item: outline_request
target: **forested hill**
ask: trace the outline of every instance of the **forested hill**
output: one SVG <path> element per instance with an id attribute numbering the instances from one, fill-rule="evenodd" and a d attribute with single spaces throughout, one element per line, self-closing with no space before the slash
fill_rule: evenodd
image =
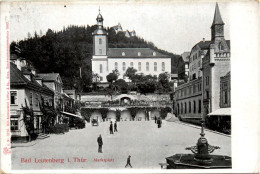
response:
<path id="1" fill-rule="evenodd" d="M 92 26 L 70 26 L 60 31 L 56 31 L 48 30 L 44 36 L 39 36 L 36 32 L 34 36 L 17 42 L 13 42 L 10 47 L 11 53 L 15 53 L 15 45 L 18 45 L 21 50 L 20 56 L 25 58 L 41 73 L 57 72 L 61 75 L 65 88 L 70 89 L 75 88 L 80 91 L 85 91 L 86 87 L 90 85 L 91 81 L 91 60 L 93 43 L 92 38 L 92 33 L 97 28 L 96 24 Z M 176 71 L 176 64 L 179 56 L 157 48 L 153 43 L 145 41 L 145 40 L 139 37 L 132 37 L 128 38 L 124 36 L 124 33 L 120 32 L 116 34 L 112 28 L 107 28 L 108 34 L 108 43 L 110 48 L 121 48 L 125 47 L 132 48 L 151 48 L 169 56 L 172 58 L 172 72 Z M 82 74 L 82 78 L 80 78 L 80 67 Z"/>

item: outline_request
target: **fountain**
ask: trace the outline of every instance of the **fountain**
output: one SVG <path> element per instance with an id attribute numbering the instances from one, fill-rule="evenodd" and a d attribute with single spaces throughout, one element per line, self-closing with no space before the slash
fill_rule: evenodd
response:
<path id="1" fill-rule="evenodd" d="M 231 168 L 232 166 L 231 161 L 231 157 L 227 156 L 219 155 L 211 155 L 212 152 L 217 149 L 221 148 L 217 146 L 212 146 L 210 145 L 205 137 L 204 128 L 204 124 L 202 120 L 201 122 L 201 134 L 200 132 L 201 137 L 198 140 L 196 146 L 188 147 L 187 146 L 186 150 L 190 150 L 193 154 L 176 154 L 172 156 L 166 158 L 167 165 L 167 169 L 199 169 L 197 168 L 204 169 L 210 169 Z"/>

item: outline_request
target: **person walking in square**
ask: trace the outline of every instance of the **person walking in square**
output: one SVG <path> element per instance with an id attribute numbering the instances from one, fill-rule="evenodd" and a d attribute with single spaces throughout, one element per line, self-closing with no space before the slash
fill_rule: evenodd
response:
<path id="1" fill-rule="evenodd" d="M 132 169 L 132 166 L 130 160 L 131 156 L 129 155 L 127 159 L 127 163 L 125 167 L 125 168 L 129 165 Z"/>
<path id="2" fill-rule="evenodd" d="M 115 121 L 114 126 L 114 132 L 118 132 L 117 129 L 117 121 Z"/>
<path id="3" fill-rule="evenodd" d="M 112 121 L 111 121 L 109 129 L 110 129 L 110 134 L 113 134 L 113 125 Z"/>
<path id="4" fill-rule="evenodd" d="M 97 137 L 98 147 L 98 153 L 102 153 L 102 147 L 103 143 L 101 135 L 99 135 L 98 139 Z"/>

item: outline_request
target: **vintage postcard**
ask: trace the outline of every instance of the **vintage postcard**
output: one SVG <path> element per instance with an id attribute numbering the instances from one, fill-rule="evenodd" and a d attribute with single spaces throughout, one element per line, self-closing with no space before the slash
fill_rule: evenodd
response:
<path id="1" fill-rule="evenodd" d="M 1 11 L 1 152 L 1 170 L 5 173 L 37 173 L 41 172 L 72 173 L 140 172 L 145 173 L 155 172 L 160 173 L 212 173 L 259 172 L 259 135 L 257 131 L 259 127 L 259 100 L 252 97 L 259 98 L 259 81 L 253 79 L 259 79 L 259 60 L 257 60 L 259 41 L 259 2 L 199 1 L 59 1 L 54 2 L 46 1 L 5 1 L 0 3 Z"/>

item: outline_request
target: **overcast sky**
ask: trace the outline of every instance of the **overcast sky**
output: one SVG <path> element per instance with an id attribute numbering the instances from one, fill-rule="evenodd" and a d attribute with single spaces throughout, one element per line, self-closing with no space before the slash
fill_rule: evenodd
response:
<path id="1" fill-rule="evenodd" d="M 104 27 L 110 27 L 116 25 L 120 22 L 122 26 L 123 30 L 135 30 L 138 36 L 143 37 L 145 40 L 153 42 L 158 48 L 166 50 L 170 52 L 180 54 L 185 51 L 190 51 L 195 44 L 204 38 L 210 41 L 210 27 L 213 20 L 215 8 L 215 2 L 205 3 L 178 3 L 174 2 L 154 3 L 116 3 L 87 3 L 55 3 L 50 4 L 42 3 L 21 3 L 13 3 L 10 9 L 10 39 L 16 41 L 28 37 L 28 31 L 32 34 L 36 31 L 40 34 L 40 29 L 44 35 L 48 28 L 56 31 L 61 30 L 63 26 L 74 25 L 95 25 L 99 6 L 104 20 Z M 222 18 L 225 23 L 225 38 L 230 39 L 229 30 L 230 26 L 229 21 L 229 12 L 230 5 L 227 3 L 219 3 L 220 10 Z"/>

